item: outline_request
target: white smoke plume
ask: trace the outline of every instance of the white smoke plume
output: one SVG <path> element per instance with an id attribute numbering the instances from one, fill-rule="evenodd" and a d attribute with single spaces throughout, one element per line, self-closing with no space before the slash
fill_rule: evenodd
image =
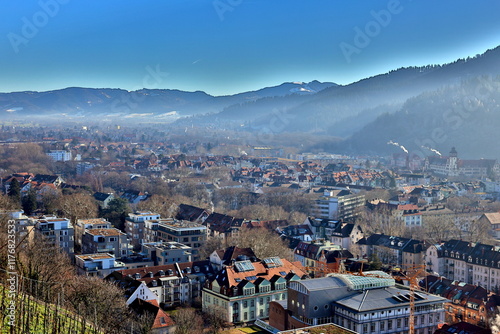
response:
<path id="1" fill-rule="evenodd" d="M 400 148 L 406 153 L 408 154 L 409 153 L 407 149 L 402 145 L 401 145 L 398 143 L 391 140 L 390 141 L 386 143 L 389 145 L 393 145 L 396 146 Z"/>
<path id="2" fill-rule="evenodd" d="M 423 146 L 421 147 L 427 149 L 440 156 L 442 156 L 442 155 L 438 150 L 425 146 Z"/>

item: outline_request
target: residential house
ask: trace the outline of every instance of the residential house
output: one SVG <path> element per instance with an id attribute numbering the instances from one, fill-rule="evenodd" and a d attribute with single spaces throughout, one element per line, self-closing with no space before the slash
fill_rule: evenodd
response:
<path id="1" fill-rule="evenodd" d="M 193 302 L 196 298 L 201 297 L 202 289 L 208 278 L 213 278 L 215 274 L 208 261 L 194 261 L 196 262 L 176 263 L 165 265 L 115 271 L 106 277 L 107 280 L 114 282 L 119 286 L 125 290 L 125 295 L 128 305 L 138 298 L 145 300 L 150 300 L 155 299 L 161 306 L 170 307 L 176 305 L 189 304 Z"/>
<path id="2" fill-rule="evenodd" d="M 141 201 L 142 201 L 146 200 L 149 196 L 148 194 L 140 191 L 130 190 L 126 190 L 121 196 L 121 198 L 125 199 L 131 204 L 136 205 Z"/>
<path id="3" fill-rule="evenodd" d="M 283 237 L 297 239 L 297 240 L 309 242 L 313 240 L 314 236 L 314 235 L 309 226 L 305 224 L 302 224 L 298 225 L 292 225 L 284 227 L 278 227 L 277 232 Z"/>
<path id="4" fill-rule="evenodd" d="M 210 254 L 209 259 L 212 266 L 216 271 L 220 271 L 224 267 L 233 265 L 235 261 L 252 260 L 254 262 L 258 260 L 255 254 L 251 248 L 240 248 L 235 246 L 231 246 L 224 249 L 216 250 Z"/>
<path id="5" fill-rule="evenodd" d="M 479 334 L 492 334 L 492 333 L 491 329 L 488 329 L 481 327 L 465 322 L 461 322 L 453 324 L 449 325 L 450 324 L 445 324 L 439 329 L 434 332 L 434 334 L 444 334 L 456 333 Z"/>
<path id="6" fill-rule="evenodd" d="M 491 233 L 494 238 L 498 240 L 500 240 L 500 212 L 495 212 L 491 213 L 485 213 L 481 215 L 478 221 L 479 225 L 482 226 L 491 226 Z"/>
<path id="7" fill-rule="evenodd" d="M 328 240 L 320 239 L 315 241 L 309 242 L 300 242 L 294 250 L 294 260 L 299 262 L 305 267 L 309 270 L 314 270 L 314 268 L 320 268 L 324 266 L 320 262 L 320 257 L 324 255 L 323 253 L 338 250 L 342 250 L 340 245 L 333 244 Z"/>
<path id="8" fill-rule="evenodd" d="M 365 257 L 369 257 L 375 254 L 383 263 L 393 267 L 399 267 L 403 269 L 416 267 L 424 265 L 425 252 L 427 247 L 422 241 L 406 238 L 385 235 L 383 234 L 372 234 L 367 238 L 363 239 L 358 242 Z"/>
<path id="9" fill-rule="evenodd" d="M 101 209 L 107 209 L 108 206 L 110 201 L 114 199 L 114 195 L 112 193 L 108 193 L 96 192 L 93 196 L 96 201 Z"/>
<path id="10" fill-rule="evenodd" d="M 354 255 L 360 255 L 358 250 L 357 243 L 360 240 L 365 236 L 359 224 L 353 223 L 348 223 L 340 221 L 320 219 L 308 217 L 304 223 L 313 233 L 313 240 L 318 239 L 328 239 L 334 244 L 340 245 L 342 247 L 350 250 Z"/>
<path id="11" fill-rule="evenodd" d="M 144 326 L 149 328 L 148 333 L 153 334 L 174 334 L 177 328 L 175 323 L 172 319 L 160 306 L 156 300 L 143 300 L 138 298 L 128 306 L 133 312 L 137 316 L 141 319 L 143 319 Z"/>
<path id="12" fill-rule="evenodd" d="M 483 287 L 432 275 L 428 275 L 425 279 L 420 281 L 421 288 L 435 295 L 441 296 L 447 299 L 444 306 L 446 313 L 446 322 L 450 323 L 465 322 L 485 328 L 489 327 L 490 322 L 499 314 L 500 299 L 499 296 L 489 292 Z"/>
<path id="13" fill-rule="evenodd" d="M 209 212 L 207 210 L 197 207 L 185 204 L 180 204 L 179 206 L 179 210 L 176 217 L 179 220 L 185 220 L 193 222 L 202 223 L 203 223 L 205 219 L 209 216 Z"/>

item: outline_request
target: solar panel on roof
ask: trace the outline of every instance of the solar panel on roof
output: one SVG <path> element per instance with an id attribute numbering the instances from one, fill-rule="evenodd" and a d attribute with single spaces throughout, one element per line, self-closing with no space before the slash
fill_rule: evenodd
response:
<path id="1" fill-rule="evenodd" d="M 255 270 L 255 269 L 252 263 L 248 260 L 243 260 L 245 261 L 237 261 L 235 262 L 235 266 L 238 272 L 252 271 Z"/>
<path id="2" fill-rule="evenodd" d="M 277 257 L 269 257 L 264 259 L 263 260 L 265 264 L 266 264 L 268 268 L 280 267 L 283 266 L 282 260 Z"/>

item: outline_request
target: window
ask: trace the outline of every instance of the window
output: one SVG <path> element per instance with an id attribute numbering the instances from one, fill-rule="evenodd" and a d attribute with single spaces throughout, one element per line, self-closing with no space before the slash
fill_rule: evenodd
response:
<path id="1" fill-rule="evenodd" d="M 385 329 L 385 321 L 381 321 L 380 324 L 380 331 L 384 331 Z"/>
<path id="2" fill-rule="evenodd" d="M 250 302 L 250 306 L 252 307 L 256 306 L 255 305 L 253 298 Z"/>
<path id="3" fill-rule="evenodd" d="M 248 305 L 247 306 L 247 301 L 245 301 L 247 300 L 243 301 L 243 306 L 245 309 Z"/>
<path id="4" fill-rule="evenodd" d="M 247 321 L 248 319 L 248 313 L 246 312 L 244 312 L 244 320 Z"/>

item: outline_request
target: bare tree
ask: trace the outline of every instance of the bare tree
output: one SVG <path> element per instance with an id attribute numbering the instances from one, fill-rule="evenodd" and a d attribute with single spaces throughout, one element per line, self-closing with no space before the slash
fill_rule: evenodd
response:
<path id="1" fill-rule="evenodd" d="M 194 308 L 179 308 L 173 316 L 173 320 L 175 321 L 176 325 L 176 329 L 175 334 L 183 334 L 198 333 L 202 333 L 204 325 L 203 322 L 203 318 L 198 314 Z"/>
<path id="2" fill-rule="evenodd" d="M 201 259 L 204 259 L 208 257 L 216 250 L 220 249 L 224 247 L 224 239 L 220 237 L 209 237 L 207 240 L 200 249 L 199 251 L 199 255 Z"/>
<path id="3" fill-rule="evenodd" d="M 96 202 L 92 196 L 87 193 L 82 192 L 69 195 L 64 195 L 60 197 L 59 203 L 58 207 L 61 214 L 71 219 L 74 224 L 78 219 L 82 219 L 93 218 L 97 217 L 98 211 L 98 206 Z"/>
<path id="4" fill-rule="evenodd" d="M 76 312 L 90 322 L 96 325 L 107 333 L 124 333 L 125 331 L 130 314 L 123 295 L 123 291 L 113 284 L 96 277 L 75 276 L 71 281 L 67 291 L 66 300 L 71 309 Z"/>
<path id="5" fill-rule="evenodd" d="M 152 333 L 152 329 L 156 317 L 154 313 L 153 312 L 149 312 L 145 310 L 140 314 L 135 314 L 132 319 L 133 319 L 132 322 L 131 327 L 133 327 L 133 333 L 136 334 L 148 334 Z"/>
<path id="6" fill-rule="evenodd" d="M 274 256 L 282 258 L 291 259 L 292 257 L 292 251 L 287 247 L 285 243 L 280 237 L 280 236 L 273 232 L 264 228 L 248 228 L 242 227 L 237 236 L 229 239 L 228 244 L 243 248 L 252 248 L 257 257 L 264 258 Z"/>
<path id="7" fill-rule="evenodd" d="M 439 243 L 437 242 L 458 238 L 460 238 L 460 230 L 455 226 L 454 221 L 452 216 L 448 215 L 434 215 L 430 216 L 426 216 L 422 217 L 422 222 L 425 233 L 425 239 L 433 243 Z"/>
<path id="8" fill-rule="evenodd" d="M 139 210 L 149 211 L 160 214 L 162 218 L 175 217 L 178 211 L 178 205 L 174 202 L 172 198 L 166 196 L 160 195 L 154 195 L 144 201 L 140 201 L 136 208 Z"/>
<path id="9" fill-rule="evenodd" d="M 226 319 L 223 315 L 226 311 L 226 310 L 219 306 L 215 306 L 208 309 L 204 312 L 205 317 L 207 321 L 210 326 L 210 333 L 215 334 L 217 334 L 221 332 L 221 330 L 228 326 Z"/>
<path id="10" fill-rule="evenodd" d="M 227 214 L 237 217 L 249 219 L 268 220 L 283 220 L 288 219 L 289 215 L 283 208 L 279 206 L 259 205 L 249 205 L 251 206 L 246 206 L 236 211 L 231 211 Z"/>
<path id="11" fill-rule="evenodd" d="M 62 252 L 59 248 L 44 236 L 37 232 L 33 231 L 33 237 L 25 239 L 18 249 L 18 257 L 17 264 L 22 275 L 39 283 L 31 288 L 30 294 L 47 302 L 53 302 L 57 296 L 55 291 L 62 291 L 69 281 L 74 275 L 74 269 L 67 254 Z"/>
<path id="12" fill-rule="evenodd" d="M 382 233 L 388 235 L 394 236 L 398 236 L 403 237 L 406 233 L 406 228 L 404 220 L 394 214 L 390 209 L 382 208 L 368 209 L 370 208 L 364 208 L 359 217 L 357 221 L 361 226 L 364 232 L 368 234 Z"/>

